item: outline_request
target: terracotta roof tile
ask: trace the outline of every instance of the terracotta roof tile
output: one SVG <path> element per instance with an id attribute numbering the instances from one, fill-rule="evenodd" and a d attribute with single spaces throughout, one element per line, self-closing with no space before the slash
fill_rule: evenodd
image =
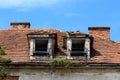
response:
<path id="1" fill-rule="evenodd" d="M 6 55 L 2 55 L 5 56 L 9 56 L 12 60 L 14 62 L 34 62 L 29 59 L 29 46 L 27 34 L 51 34 L 55 33 L 57 36 L 57 43 L 58 47 L 56 47 L 60 50 L 57 52 L 56 51 L 56 56 L 61 57 L 66 57 L 66 50 L 67 49 L 63 48 L 64 42 L 63 44 L 64 39 L 63 41 L 64 36 L 68 35 L 67 34 L 67 32 L 62 31 L 54 29 L 44 28 L 46 29 L 42 28 L 44 29 L 36 29 L 20 30 L 0 30 L 0 46 L 4 45 L 7 46 Z M 93 42 L 93 49 L 91 49 L 92 59 L 87 62 L 91 63 L 120 63 L 120 43 L 118 42 L 113 41 L 106 39 L 105 39 L 98 37 L 94 37 Z M 70 32 L 70 34 L 79 34 L 86 35 L 85 33 L 79 32 Z M 81 62 L 85 62 L 87 61 L 81 60 L 74 60 L 80 63 Z M 64 55 L 59 55 L 62 53 Z M 41 62 L 43 61 L 41 60 L 40 60 Z M 38 62 L 40 61 L 35 61 Z"/>

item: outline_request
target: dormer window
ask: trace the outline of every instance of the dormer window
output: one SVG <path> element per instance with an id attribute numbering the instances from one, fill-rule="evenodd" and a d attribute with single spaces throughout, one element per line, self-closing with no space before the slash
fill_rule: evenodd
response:
<path id="1" fill-rule="evenodd" d="M 89 59 L 90 57 L 90 41 L 89 37 L 86 37 L 86 35 L 82 35 L 81 37 L 81 35 L 79 36 L 73 35 L 75 36 L 69 36 L 67 39 L 67 48 L 68 58 L 73 59 Z"/>
<path id="2" fill-rule="evenodd" d="M 28 36 L 30 40 L 30 59 L 50 59 L 51 58 L 52 59 L 53 58 L 54 50 L 54 46 L 55 42 L 54 35 L 28 35 Z"/>
<path id="3" fill-rule="evenodd" d="M 33 55 L 45 55 L 47 54 L 48 46 L 48 39 L 38 39 L 40 38 L 36 39 L 35 38 L 34 47 Z M 43 53 L 44 54 L 42 54 L 42 53 Z"/>
<path id="4" fill-rule="evenodd" d="M 85 40 L 80 40 L 80 39 L 72 39 L 72 50 L 71 51 L 72 51 L 72 53 L 80 53 L 80 52 L 84 52 L 84 44 L 85 44 Z M 73 54 L 74 56 L 75 54 Z M 77 54 L 76 55 L 77 55 Z"/>

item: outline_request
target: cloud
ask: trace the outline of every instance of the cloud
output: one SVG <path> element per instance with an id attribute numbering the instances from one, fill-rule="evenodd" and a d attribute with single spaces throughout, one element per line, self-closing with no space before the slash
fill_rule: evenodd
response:
<path id="1" fill-rule="evenodd" d="M 0 8 L 17 8 L 15 7 L 24 8 L 37 7 L 43 7 L 57 4 L 62 1 L 64 0 L 0 0 Z"/>

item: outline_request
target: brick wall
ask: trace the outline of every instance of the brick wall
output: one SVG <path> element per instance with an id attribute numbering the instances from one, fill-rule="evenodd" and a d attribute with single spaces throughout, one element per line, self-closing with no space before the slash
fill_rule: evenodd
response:
<path id="1" fill-rule="evenodd" d="M 19 76 L 0 76 L 0 80 L 19 80 Z"/>
<path id="2" fill-rule="evenodd" d="M 13 22 L 9 25 L 11 25 L 11 29 L 18 30 L 25 29 L 29 29 L 30 27 L 30 23 L 28 22 Z"/>
<path id="3" fill-rule="evenodd" d="M 90 34 L 95 37 L 99 37 L 105 39 L 110 39 L 110 27 L 89 27 L 88 30 L 89 30 L 89 34 Z"/>

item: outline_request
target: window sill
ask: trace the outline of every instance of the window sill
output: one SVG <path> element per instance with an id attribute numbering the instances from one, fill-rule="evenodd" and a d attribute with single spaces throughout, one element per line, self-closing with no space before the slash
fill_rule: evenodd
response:
<path id="1" fill-rule="evenodd" d="M 30 60 L 42 60 L 40 59 L 45 60 L 49 60 L 51 58 L 48 56 L 39 56 L 33 55 L 35 56 L 30 56 Z"/>

